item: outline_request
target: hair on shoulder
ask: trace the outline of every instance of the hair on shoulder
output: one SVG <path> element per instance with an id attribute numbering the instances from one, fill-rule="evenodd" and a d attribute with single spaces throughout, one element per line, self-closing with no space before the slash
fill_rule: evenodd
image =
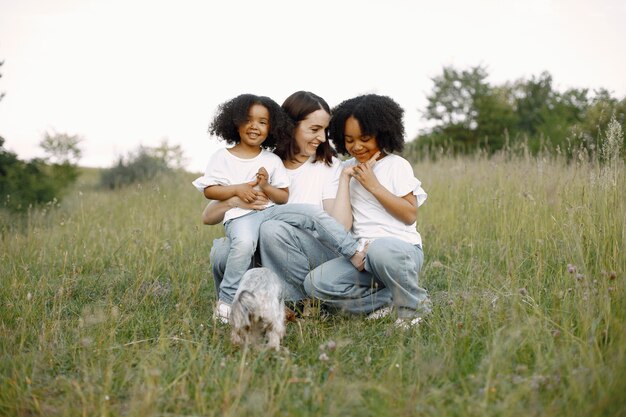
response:
<path id="1" fill-rule="evenodd" d="M 330 116 L 331 112 L 330 105 L 321 97 L 311 92 L 305 91 L 297 91 L 286 98 L 282 105 L 283 108 L 294 124 L 294 133 L 291 141 L 285 142 L 277 145 L 274 152 L 283 160 L 294 160 L 300 150 L 295 140 L 295 129 L 300 122 L 305 119 L 312 113 L 320 109 L 326 111 Z M 322 162 L 330 166 L 332 165 L 332 159 L 337 153 L 327 140 L 317 147 L 315 158 L 315 162 Z M 325 134 L 328 140 L 328 130 Z"/>
<path id="2" fill-rule="evenodd" d="M 229 144 L 237 144 L 241 140 L 239 135 L 238 128 L 247 121 L 250 107 L 256 104 L 261 105 L 268 109 L 270 116 L 270 127 L 268 136 L 261 146 L 266 149 L 270 150 L 277 146 L 277 144 L 290 140 L 293 129 L 293 123 L 286 113 L 275 101 L 268 97 L 251 94 L 242 94 L 219 105 L 216 113 L 210 125 L 208 130 L 211 135 L 215 135 L 219 137 Z"/>
<path id="3" fill-rule="evenodd" d="M 403 121 L 404 109 L 390 97 L 373 94 L 368 94 L 355 97 L 344 101 L 332 109 L 332 116 L 329 128 L 330 136 L 338 152 L 342 154 L 348 154 L 345 146 L 344 131 L 346 120 L 353 116 L 359 123 L 363 135 L 371 135 L 376 137 L 378 147 L 386 153 L 401 152 L 404 146 L 404 139 L 405 131 Z"/>

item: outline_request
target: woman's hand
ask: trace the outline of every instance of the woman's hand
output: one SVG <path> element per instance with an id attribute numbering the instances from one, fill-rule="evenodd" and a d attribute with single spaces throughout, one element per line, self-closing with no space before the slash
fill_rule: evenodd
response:
<path id="1" fill-rule="evenodd" d="M 261 210 L 265 209 L 270 199 L 261 191 L 253 190 L 255 192 L 255 196 L 254 200 L 250 202 L 246 202 L 237 196 L 231 197 L 230 199 L 226 200 L 230 208 L 239 208 L 253 210 Z"/>

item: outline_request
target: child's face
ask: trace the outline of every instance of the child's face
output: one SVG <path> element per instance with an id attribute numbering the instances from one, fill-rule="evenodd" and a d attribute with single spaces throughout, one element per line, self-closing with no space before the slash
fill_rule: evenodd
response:
<path id="1" fill-rule="evenodd" d="M 317 147 L 326 141 L 325 129 L 329 126 L 330 116 L 325 110 L 320 109 L 311 113 L 304 119 L 299 122 L 295 130 L 295 139 L 300 151 L 298 154 L 309 157 L 316 154 Z"/>
<path id="2" fill-rule="evenodd" d="M 242 144 L 249 147 L 260 147 L 267 137 L 270 129 L 270 114 L 268 110 L 265 106 L 258 104 L 253 104 L 248 111 L 247 121 L 238 127 L 238 131 Z"/>
<path id="3" fill-rule="evenodd" d="M 380 150 L 375 136 L 362 135 L 360 125 L 357 119 L 353 117 L 349 117 L 346 121 L 344 128 L 344 137 L 346 149 L 350 155 L 356 158 L 359 163 L 365 162 L 372 158 Z"/>

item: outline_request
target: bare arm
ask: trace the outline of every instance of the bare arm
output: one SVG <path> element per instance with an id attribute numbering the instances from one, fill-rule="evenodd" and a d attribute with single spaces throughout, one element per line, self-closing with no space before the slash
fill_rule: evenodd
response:
<path id="1" fill-rule="evenodd" d="M 253 188 L 256 183 L 247 183 L 231 185 L 215 185 L 209 186 L 204 189 L 204 195 L 207 199 L 223 201 L 235 196 L 239 197 L 242 201 L 251 202 L 255 200 L 256 196 L 255 190 Z"/>
<path id="2" fill-rule="evenodd" d="M 354 167 L 346 167 L 341 171 L 338 190 L 336 198 L 332 200 L 324 200 L 323 203 L 324 210 L 341 223 L 347 230 L 351 229 L 353 220 L 349 189 L 349 183 L 353 173 L 354 173 Z M 374 166 L 381 152 L 377 152 L 372 158 L 365 163 L 370 168 Z"/>
<path id="3" fill-rule="evenodd" d="M 267 197 L 262 194 L 259 194 L 253 203 L 244 203 L 240 198 L 235 196 L 223 201 L 214 200 L 207 204 L 202 214 L 202 223 L 206 225 L 214 225 L 223 221 L 225 213 L 230 209 L 236 207 L 253 210 L 264 210 L 268 201 Z"/>
<path id="4" fill-rule="evenodd" d="M 354 167 L 348 167 L 343 170 L 340 177 L 338 190 L 335 200 L 323 200 L 323 206 L 325 210 L 348 230 L 351 229 L 353 220 L 349 189 L 349 184 L 351 177 L 350 175 Z"/>
<path id="5" fill-rule="evenodd" d="M 289 195 L 288 188 L 277 188 L 269 184 L 268 180 L 269 176 L 265 168 L 261 167 L 257 174 L 257 182 L 260 188 L 271 201 L 278 204 L 283 204 L 288 201 Z"/>

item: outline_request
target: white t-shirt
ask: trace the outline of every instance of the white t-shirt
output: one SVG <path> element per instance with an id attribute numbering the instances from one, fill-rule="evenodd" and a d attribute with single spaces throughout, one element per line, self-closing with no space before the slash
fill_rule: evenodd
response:
<path id="1" fill-rule="evenodd" d="M 335 199 L 337 193 L 339 178 L 342 167 L 341 161 L 334 156 L 331 167 L 321 161 L 315 162 L 314 155 L 300 166 L 294 169 L 287 169 L 287 173 L 290 179 L 290 190 L 288 203 L 298 203 L 318 205 L 323 208 L 322 201 L 328 199 Z"/>
<path id="2" fill-rule="evenodd" d="M 374 196 L 361 185 L 356 179 L 352 178 L 350 182 L 350 194 L 353 216 L 352 234 L 359 240 L 372 240 L 382 237 L 395 237 L 414 245 L 422 243 L 421 237 L 416 228 L 416 222 L 408 226 L 391 215 Z M 410 193 L 416 194 L 418 207 L 422 205 L 427 198 L 427 194 L 421 187 L 421 183 L 414 175 L 413 168 L 407 160 L 395 154 L 390 154 L 377 161 L 372 170 L 380 183 L 394 195 L 402 197 Z M 359 163 L 353 158 L 344 162 L 344 166 L 353 166 Z"/>
<path id="3" fill-rule="evenodd" d="M 223 148 L 216 151 L 212 156 L 208 163 L 204 175 L 191 182 L 200 192 L 204 192 L 205 188 L 212 185 L 231 185 L 244 183 L 254 181 L 259 168 L 264 167 L 267 171 L 269 176 L 268 181 L 271 185 L 277 188 L 284 188 L 289 187 L 290 183 L 286 170 L 280 158 L 276 155 L 264 149 L 256 156 L 250 159 L 243 159 L 233 155 L 227 148 Z M 224 222 L 239 217 L 252 211 L 252 210 L 237 208 L 232 208 L 227 211 L 224 216 Z M 268 207 L 275 203 L 269 202 Z"/>

